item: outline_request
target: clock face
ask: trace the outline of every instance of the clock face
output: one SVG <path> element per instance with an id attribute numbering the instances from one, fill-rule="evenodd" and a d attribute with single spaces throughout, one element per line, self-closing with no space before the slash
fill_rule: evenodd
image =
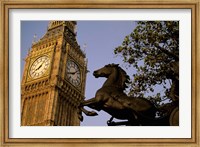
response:
<path id="1" fill-rule="evenodd" d="M 35 78 L 39 78 L 40 77 L 47 71 L 50 65 L 50 61 L 49 57 L 45 56 L 43 56 L 38 58 L 33 62 L 32 66 L 31 64 L 30 72 L 30 76 L 35 79 Z"/>
<path id="2" fill-rule="evenodd" d="M 80 70 L 78 66 L 75 62 L 71 61 L 68 61 L 67 64 L 66 73 L 67 71 L 67 78 L 70 82 L 71 83 L 75 86 L 79 86 L 81 81 L 81 77 Z"/>

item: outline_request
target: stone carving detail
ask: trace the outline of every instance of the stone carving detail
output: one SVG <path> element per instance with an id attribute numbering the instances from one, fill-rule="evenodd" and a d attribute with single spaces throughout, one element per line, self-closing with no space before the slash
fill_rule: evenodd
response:
<path id="1" fill-rule="evenodd" d="M 35 122 L 40 123 L 42 123 L 43 122 L 45 118 L 44 119 L 45 114 L 43 114 L 47 111 L 45 111 L 46 105 L 47 100 L 46 100 L 48 97 L 48 92 L 44 93 L 43 93 L 31 96 L 25 98 L 23 108 L 24 106 L 24 112 L 23 110 L 22 116 L 23 120 L 22 125 L 30 126 L 32 125 L 36 125 Z"/>

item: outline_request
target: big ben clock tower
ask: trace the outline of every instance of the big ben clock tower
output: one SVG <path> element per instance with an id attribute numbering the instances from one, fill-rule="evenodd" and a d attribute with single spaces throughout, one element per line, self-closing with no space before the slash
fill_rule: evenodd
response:
<path id="1" fill-rule="evenodd" d="M 78 116 L 79 109 L 78 108 L 80 103 L 84 98 L 86 76 L 87 66 L 85 60 L 85 55 L 80 48 L 76 40 L 76 31 L 75 33 L 76 21 L 50 21 L 46 34 L 38 41 L 33 43 L 31 49 L 28 54 L 25 61 L 24 71 L 21 86 L 21 126 L 76 126 L 81 125 Z"/>

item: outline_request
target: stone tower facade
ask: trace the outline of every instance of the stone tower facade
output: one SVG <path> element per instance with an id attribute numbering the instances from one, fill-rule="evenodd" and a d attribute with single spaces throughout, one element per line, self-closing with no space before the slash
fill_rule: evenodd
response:
<path id="1" fill-rule="evenodd" d="M 83 53 L 78 44 L 76 38 L 76 21 L 50 21 L 46 34 L 38 41 L 33 43 L 31 49 L 28 54 L 25 60 L 24 71 L 22 80 L 21 85 L 21 125 L 24 126 L 79 126 L 80 122 L 78 116 L 79 109 L 78 108 L 80 103 L 84 98 L 85 87 L 87 66 L 85 53 Z"/>

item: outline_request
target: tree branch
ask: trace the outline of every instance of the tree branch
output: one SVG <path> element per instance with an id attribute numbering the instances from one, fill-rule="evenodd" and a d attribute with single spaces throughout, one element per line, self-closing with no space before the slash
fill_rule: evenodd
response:
<path id="1" fill-rule="evenodd" d="M 179 61 L 179 57 L 176 55 L 172 53 L 167 50 L 162 48 L 158 45 L 155 45 L 155 47 L 156 47 L 163 52 L 168 55 L 173 56 L 171 57 L 175 58 L 176 61 Z"/>

